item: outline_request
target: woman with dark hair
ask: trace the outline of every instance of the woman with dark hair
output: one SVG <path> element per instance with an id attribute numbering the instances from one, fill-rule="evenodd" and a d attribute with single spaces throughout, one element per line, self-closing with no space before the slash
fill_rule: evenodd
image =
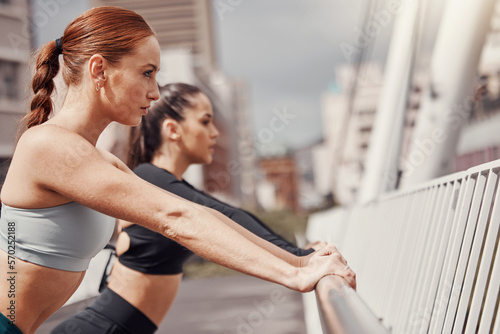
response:
<path id="1" fill-rule="evenodd" d="M 229 219 L 216 211 L 182 199 L 148 183 L 135 175 L 116 157 L 95 147 L 96 142 L 103 129 L 113 121 L 130 126 L 138 125 L 153 101 L 160 97 L 155 77 L 160 65 L 160 47 L 153 31 L 141 16 L 131 11 L 115 7 L 98 7 L 85 12 L 68 25 L 62 37 L 43 46 L 38 56 L 32 86 L 34 94 L 30 112 L 26 118 L 27 129 L 18 141 L 1 193 L 2 203 L 0 228 L 0 332 L 33 334 L 41 323 L 66 302 L 80 284 L 90 260 L 109 240 L 114 228 L 114 217 L 141 225 L 164 235 L 208 259 L 239 271 L 281 284 L 297 291 L 310 291 L 323 276 L 336 273 L 353 278 L 345 269 L 345 260 L 333 247 L 325 247 L 311 256 L 306 267 L 295 267 L 255 244 L 227 225 Z M 51 117 L 53 80 L 59 70 L 59 57 L 62 53 L 64 59 L 62 70 L 67 92 L 63 106 L 55 116 Z M 130 307 L 127 302 L 113 295 L 108 301 L 116 306 L 116 310 Z"/>
<path id="2" fill-rule="evenodd" d="M 234 221 L 227 223 L 253 242 L 296 267 L 301 267 L 306 265 L 314 249 L 303 250 L 294 246 L 272 231 L 256 217 L 249 213 L 220 201 L 209 195 L 196 189 L 183 179 L 182 175 L 191 164 L 211 164 L 216 140 L 219 134 L 213 122 L 214 115 L 210 101 L 196 86 L 180 83 L 166 85 L 160 89 L 160 99 L 154 103 L 138 127 L 131 128 L 128 164 L 138 176 L 159 187 L 183 198 L 216 210 Z M 113 324 L 124 329 L 130 327 L 138 310 L 142 314 L 137 318 L 147 317 L 157 326 L 161 323 L 175 299 L 182 277 L 182 265 L 193 252 L 160 234 L 138 225 L 121 221 L 122 230 L 118 237 L 117 246 L 118 261 L 114 266 L 109 279 L 109 285 L 90 307 L 63 322 L 53 330 L 54 334 L 64 333 L 64 328 L 77 328 L 83 333 L 105 333 L 98 330 L 94 324 L 96 317 L 114 318 Z M 109 313 L 114 312 L 113 307 L 105 302 L 108 298 L 111 291 L 130 303 L 135 312 L 127 313 L 123 310 L 119 319 Z M 157 328 L 152 326 L 150 331 L 143 328 L 136 333 L 152 333 Z M 314 246 L 318 248 L 327 245 L 319 243 Z M 353 285 L 355 281 L 347 275 Z"/>

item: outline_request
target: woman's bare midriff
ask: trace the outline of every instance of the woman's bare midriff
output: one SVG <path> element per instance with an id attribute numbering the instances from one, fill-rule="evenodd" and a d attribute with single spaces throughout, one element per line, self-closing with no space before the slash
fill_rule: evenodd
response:
<path id="1" fill-rule="evenodd" d="M 142 312 L 153 322 L 158 326 L 161 322 L 169 310 L 177 294 L 182 278 L 182 274 L 170 275 L 155 275 L 145 274 L 131 269 L 116 261 L 112 273 L 108 287 Z"/>
<path id="2" fill-rule="evenodd" d="M 84 276 L 85 272 L 72 272 L 49 268 L 23 261 L 17 258 L 8 257 L 8 254 L 0 249 L 0 270 L 1 274 L 0 283 L 0 303 L 1 313 L 10 319 L 25 334 L 30 334 L 69 299 L 78 287 Z"/>

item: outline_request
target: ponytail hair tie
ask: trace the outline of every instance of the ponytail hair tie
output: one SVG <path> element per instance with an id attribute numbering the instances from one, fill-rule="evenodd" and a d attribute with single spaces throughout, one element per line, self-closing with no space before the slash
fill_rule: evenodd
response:
<path id="1" fill-rule="evenodd" d="M 62 44 L 62 38 L 59 38 L 55 40 L 55 44 L 57 53 L 58 55 L 63 53 Z"/>

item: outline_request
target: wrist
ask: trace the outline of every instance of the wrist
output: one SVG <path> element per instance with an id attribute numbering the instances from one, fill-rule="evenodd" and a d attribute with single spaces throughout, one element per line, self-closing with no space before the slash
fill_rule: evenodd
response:
<path id="1" fill-rule="evenodd" d="M 314 252 L 304 256 L 298 257 L 299 260 L 298 267 L 305 267 L 307 266 L 310 259 L 314 253 Z"/>
<path id="2" fill-rule="evenodd" d="M 294 266 L 290 266 L 290 267 L 286 272 L 284 280 L 283 285 L 288 288 L 296 291 L 300 291 L 300 285 L 302 273 L 303 269 Z"/>
<path id="3" fill-rule="evenodd" d="M 296 274 L 292 277 L 294 285 L 292 289 L 298 291 L 302 293 L 313 291 L 318 279 L 314 277 L 316 277 L 315 273 L 311 271 L 308 267 L 302 267 L 300 268 L 296 268 Z"/>

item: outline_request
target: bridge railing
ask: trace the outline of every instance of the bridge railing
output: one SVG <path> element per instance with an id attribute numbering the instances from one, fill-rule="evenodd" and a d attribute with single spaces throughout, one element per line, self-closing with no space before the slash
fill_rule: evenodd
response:
<path id="1" fill-rule="evenodd" d="M 499 178 L 500 161 L 495 161 L 435 180 L 414 188 L 390 193 L 369 204 L 331 210 L 311 217 L 306 235 L 309 240 L 322 239 L 336 244 L 357 274 L 358 286 L 357 292 L 348 291 L 364 302 L 376 319 L 380 318 L 382 326 L 394 333 L 500 333 L 499 299 L 500 279 L 500 252 L 499 248 L 500 204 Z M 352 304 L 326 302 L 325 291 L 318 288 L 316 293 L 320 312 L 324 316 L 323 327 L 326 334 L 326 324 L 332 317 L 331 306 L 335 315 L 353 311 Z M 362 322 L 367 322 L 366 310 L 359 306 L 359 314 L 351 315 Z M 339 332 L 350 333 L 363 333 L 357 330 L 353 331 L 347 329 Z M 364 333 L 374 333 L 371 328 Z"/>

